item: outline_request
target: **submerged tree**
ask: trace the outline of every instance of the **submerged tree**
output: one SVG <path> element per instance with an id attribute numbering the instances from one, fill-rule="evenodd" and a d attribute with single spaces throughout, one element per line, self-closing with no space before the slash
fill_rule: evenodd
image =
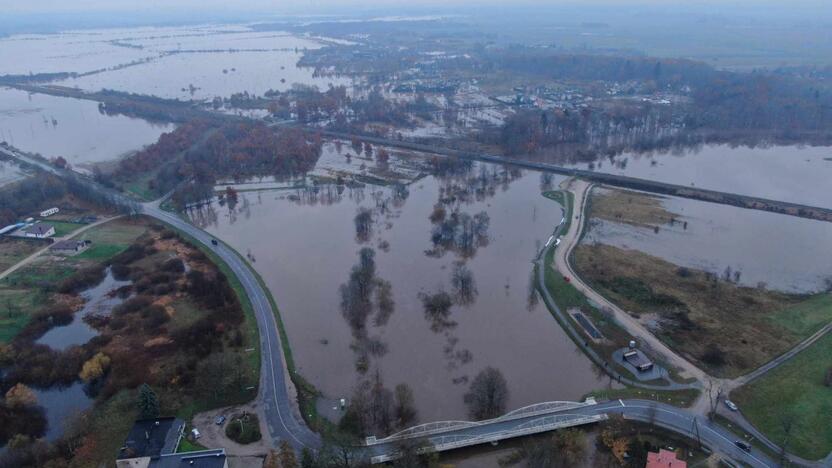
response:
<path id="1" fill-rule="evenodd" d="M 505 412 L 509 394 L 508 389 L 507 381 L 499 370 L 489 366 L 480 372 L 473 380 L 469 388 L 469 392 L 464 395 L 464 401 L 468 407 L 470 416 L 476 420 L 490 419 L 499 416 Z"/>

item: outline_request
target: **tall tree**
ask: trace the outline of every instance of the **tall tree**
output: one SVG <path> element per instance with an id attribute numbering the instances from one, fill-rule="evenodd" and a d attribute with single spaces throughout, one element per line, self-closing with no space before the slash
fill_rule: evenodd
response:
<path id="1" fill-rule="evenodd" d="M 464 401 L 468 406 L 470 416 L 476 420 L 480 420 L 494 418 L 504 413 L 508 399 L 508 387 L 506 379 L 498 369 L 491 367 L 485 367 L 473 380 L 469 389 L 469 392 L 464 395 Z"/>
<path id="2" fill-rule="evenodd" d="M 158 398 L 156 394 L 146 382 L 139 388 L 139 397 L 138 402 L 140 418 L 145 419 L 149 419 L 158 417 L 160 413 L 160 408 Z"/>

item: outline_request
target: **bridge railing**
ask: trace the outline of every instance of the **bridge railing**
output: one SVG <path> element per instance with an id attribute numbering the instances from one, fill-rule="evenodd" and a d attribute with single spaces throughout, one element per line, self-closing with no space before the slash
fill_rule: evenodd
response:
<path id="1" fill-rule="evenodd" d="M 384 444 L 400 440 L 414 438 L 421 438 L 445 432 L 454 431 L 471 427 L 487 425 L 518 419 L 559 412 L 596 404 L 595 398 L 587 398 L 584 402 L 558 401 L 544 402 L 526 406 L 509 412 L 496 418 L 482 421 L 443 421 L 427 423 L 409 428 L 384 438 L 378 439 L 374 436 L 367 437 L 365 440 L 366 446 Z"/>
<path id="2" fill-rule="evenodd" d="M 468 446 L 494 442 L 511 438 L 520 437 L 563 428 L 594 423 L 607 419 L 607 414 L 586 415 L 574 414 L 559 414 L 546 416 L 525 422 L 513 428 L 478 434 L 455 434 L 441 435 L 430 438 L 431 445 L 417 450 L 418 454 L 430 451 L 445 451 Z M 399 454 L 394 450 L 371 457 L 371 463 L 375 464 L 390 461 L 397 458 Z"/>

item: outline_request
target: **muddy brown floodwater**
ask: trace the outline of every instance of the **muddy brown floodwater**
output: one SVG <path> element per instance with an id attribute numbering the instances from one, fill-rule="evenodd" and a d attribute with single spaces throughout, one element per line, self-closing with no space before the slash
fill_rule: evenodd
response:
<path id="1" fill-rule="evenodd" d="M 573 400 L 608 383 L 607 377 L 599 378 L 588 359 L 576 348 L 531 289 L 532 260 L 562 217 L 559 205 L 541 196 L 541 176 L 537 173 L 508 172 L 497 166 L 480 165 L 445 176 L 428 176 L 402 188 L 371 186 L 353 188 L 322 186 L 317 192 L 309 190 L 242 192 L 234 209 L 216 203 L 191 212 L 191 219 L 250 258 L 277 300 L 299 371 L 330 399 L 350 396 L 357 383 L 379 371 L 388 389 L 404 382 L 413 389 L 420 421 L 468 418 L 463 396 L 475 374 L 487 366 L 497 367 L 508 381 L 510 394 L 509 409 L 547 400 Z M 433 297 L 440 306 L 427 311 L 424 302 Z"/>

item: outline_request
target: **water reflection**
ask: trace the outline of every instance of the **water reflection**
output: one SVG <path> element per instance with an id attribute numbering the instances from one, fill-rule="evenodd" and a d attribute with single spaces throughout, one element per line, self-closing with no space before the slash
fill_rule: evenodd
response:
<path id="1" fill-rule="evenodd" d="M 242 192 L 234 210 L 214 204 L 190 212 L 191 218 L 242 252 L 250 251 L 257 259 L 256 267 L 278 301 L 299 371 L 330 399 L 353 396 L 357 388 L 372 389 L 377 377 L 386 385 L 406 384 L 412 391 L 415 407 L 422 420 L 465 418 L 467 413 L 462 398 L 471 373 L 490 365 L 500 369 L 510 383 L 509 408 L 546 400 L 576 398 L 600 384 L 588 360 L 578 353 L 542 303 L 528 305 L 527 294 L 511 294 L 511 284 L 528 279 L 535 255 L 561 217 L 559 206 L 540 195 L 540 176 L 493 166 L 429 158 L 427 168 L 434 174 L 407 185 L 326 184 L 282 191 Z M 372 230 L 357 239 L 356 220 L 359 210 L 371 212 Z M 455 216 L 454 234 L 433 242 L 434 230 Z M 444 217 L 433 216 L 438 205 L 445 213 Z"/>

